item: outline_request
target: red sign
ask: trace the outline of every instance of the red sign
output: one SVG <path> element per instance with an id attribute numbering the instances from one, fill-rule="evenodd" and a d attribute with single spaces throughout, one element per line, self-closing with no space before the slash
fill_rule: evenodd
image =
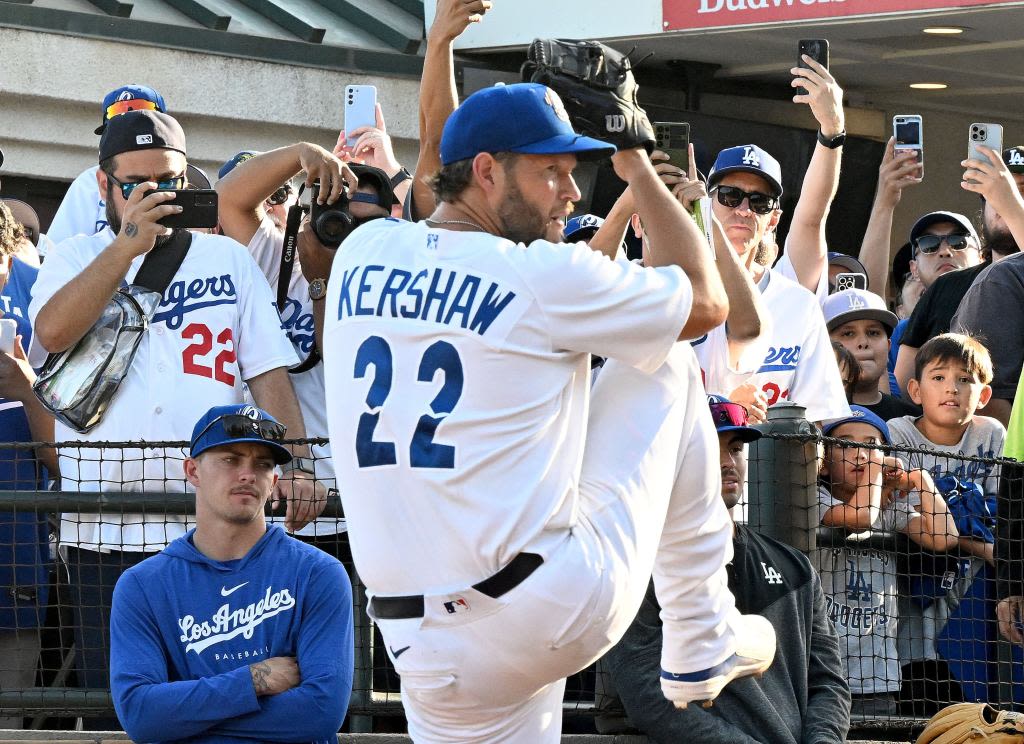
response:
<path id="1" fill-rule="evenodd" d="M 695 29 L 728 26 L 738 26 L 801 20 L 825 19 L 954 8 L 962 8 L 1021 4 L 1004 0 L 663 0 L 663 26 L 665 30 Z"/>

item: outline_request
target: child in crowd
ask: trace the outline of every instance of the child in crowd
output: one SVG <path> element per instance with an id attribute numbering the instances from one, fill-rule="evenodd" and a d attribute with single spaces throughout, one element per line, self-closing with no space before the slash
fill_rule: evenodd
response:
<path id="1" fill-rule="evenodd" d="M 858 533 L 873 530 L 901 532 L 929 551 L 945 551 L 957 545 L 957 529 L 926 470 L 905 470 L 897 458 L 884 456 L 881 447 L 891 444 L 887 424 L 864 406 L 851 405 L 852 416 L 831 422 L 824 427 L 824 435 L 856 443 L 850 445 L 826 444 L 819 493 L 821 525 Z M 895 692 L 900 690 L 900 668 L 896 646 L 897 604 L 895 555 L 872 547 L 857 547 L 868 535 L 852 534 L 841 547 L 822 547 L 814 552 L 831 618 L 840 637 L 840 648 L 851 689 L 854 714 L 880 716 L 896 714 Z"/>
<path id="2" fill-rule="evenodd" d="M 855 385 L 851 401 L 870 410 L 884 421 L 899 416 L 919 414 L 920 410 L 915 405 L 882 391 L 883 377 L 887 376 L 887 361 L 891 335 L 898 322 L 898 317 L 887 309 L 881 297 L 865 290 L 849 289 L 831 294 L 822 305 L 830 338 L 840 343 L 851 352 L 860 366 L 860 373 Z"/>
<path id="3" fill-rule="evenodd" d="M 923 409 L 923 415 L 899 417 L 888 422 L 894 445 L 916 450 L 905 455 L 910 467 L 928 471 L 957 524 L 961 557 L 951 556 L 909 555 L 901 568 L 908 578 L 908 591 L 901 596 L 898 646 L 906 683 L 918 698 L 921 684 L 951 680 L 948 664 L 957 665 L 964 649 L 942 649 L 940 641 L 948 621 L 956 614 L 965 597 L 985 590 L 973 584 L 988 563 L 994 563 L 994 539 L 999 467 L 993 460 L 1002 456 L 1006 432 L 1000 421 L 976 414 L 991 398 L 992 363 L 986 347 L 967 335 L 947 333 L 928 340 L 916 355 L 914 376 L 908 381 L 907 392 Z M 970 663 L 956 677 L 968 699 L 977 698 L 986 678 Z M 955 702 L 957 688 L 953 685 L 948 699 L 935 691 L 926 697 Z M 966 461 L 963 455 L 980 459 Z M 964 559 L 962 553 L 977 557 Z"/>

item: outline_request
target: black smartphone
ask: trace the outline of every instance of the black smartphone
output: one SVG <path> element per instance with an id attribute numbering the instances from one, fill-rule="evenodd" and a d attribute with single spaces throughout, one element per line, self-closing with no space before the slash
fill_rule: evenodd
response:
<path id="1" fill-rule="evenodd" d="M 688 173 L 689 161 L 688 147 L 690 138 L 690 124 L 683 122 L 655 122 L 654 126 L 656 142 L 656 149 L 663 151 L 669 156 L 671 164 L 680 168 L 684 173 Z"/>
<path id="2" fill-rule="evenodd" d="M 165 203 L 177 205 L 183 208 L 181 212 L 164 217 L 159 220 L 160 225 L 173 228 L 209 228 L 216 227 L 218 223 L 218 193 L 212 189 L 184 189 L 173 191 L 175 199 Z"/>
<path id="3" fill-rule="evenodd" d="M 849 289 L 854 289 L 867 290 L 867 278 L 865 274 L 861 273 L 846 272 L 837 274 L 835 280 L 835 291 L 838 292 Z"/>
<path id="4" fill-rule="evenodd" d="M 803 59 L 804 54 L 827 69 L 829 68 L 829 43 L 827 39 L 805 39 L 799 41 L 798 48 L 798 60 L 797 67 L 802 68 L 809 69 L 809 66 Z M 808 92 L 802 87 L 797 87 L 797 95 L 804 95 Z"/>

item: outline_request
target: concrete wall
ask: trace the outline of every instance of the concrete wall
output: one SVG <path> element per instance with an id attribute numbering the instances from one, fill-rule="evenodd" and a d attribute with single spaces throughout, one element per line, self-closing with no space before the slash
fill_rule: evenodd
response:
<path id="1" fill-rule="evenodd" d="M 0 27 L 0 147 L 5 154 L 4 174 L 68 180 L 95 162 L 98 137 L 92 132 L 100 123 L 102 98 L 107 92 L 125 83 L 146 83 L 162 93 L 172 114 L 181 121 L 188 139 L 190 159 L 214 177 L 221 163 L 240 149 L 265 150 L 304 139 L 332 149 L 340 127 L 344 85 L 349 84 L 375 84 L 400 160 L 411 168 L 416 155 L 418 80 L 351 74 L 294 65 L 280 64 Z"/>

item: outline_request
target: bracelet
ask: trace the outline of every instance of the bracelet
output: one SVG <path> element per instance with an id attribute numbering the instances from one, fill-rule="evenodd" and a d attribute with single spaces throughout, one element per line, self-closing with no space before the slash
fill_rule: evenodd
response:
<path id="1" fill-rule="evenodd" d="M 412 178 L 412 174 L 403 166 L 390 180 L 390 184 L 393 189 L 403 182 Z"/>
<path id="2" fill-rule="evenodd" d="M 840 131 L 838 134 L 831 138 L 828 138 L 824 136 L 820 129 L 817 131 L 817 141 L 828 149 L 836 149 L 842 146 L 845 142 L 847 135 L 845 130 Z"/>

